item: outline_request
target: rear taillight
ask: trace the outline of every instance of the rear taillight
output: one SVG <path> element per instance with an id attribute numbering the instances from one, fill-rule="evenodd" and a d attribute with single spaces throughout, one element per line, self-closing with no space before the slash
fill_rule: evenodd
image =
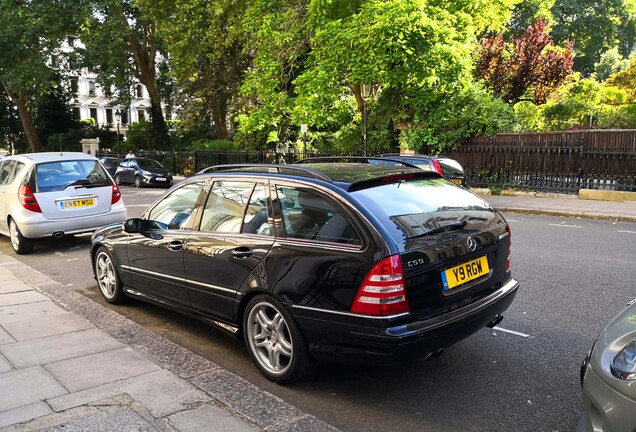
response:
<path id="1" fill-rule="evenodd" d="M 505 268 L 506 272 L 510 272 L 511 267 L 510 263 L 511 257 L 512 237 L 510 228 L 508 224 L 506 226 L 506 231 L 508 232 L 509 242 L 508 253 L 506 262 L 506 266 Z"/>
<path id="2" fill-rule="evenodd" d="M 439 163 L 436 159 L 433 159 L 432 161 L 436 172 L 441 175 L 443 175 L 442 169 L 440 164 Z"/>
<path id="3" fill-rule="evenodd" d="M 366 276 L 359 288 L 351 308 L 351 312 L 365 315 L 384 316 L 402 313 L 409 312 L 409 308 L 406 296 L 404 274 L 400 257 L 397 255 L 393 255 L 382 260 L 373 267 Z"/>
<path id="4" fill-rule="evenodd" d="M 42 211 L 32 191 L 29 187 L 25 185 L 21 185 L 19 189 L 18 194 L 19 201 L 24 208 L 28 210 L 33 212 L 42 213 Z"/>
<path id="5" fill-rule="evenodd" d="M 121 193 L 117 185 L 113 182 L 112 185 L 112 192 L 111 205 L 112 205 L 116 203 L 121 199 Z"/>

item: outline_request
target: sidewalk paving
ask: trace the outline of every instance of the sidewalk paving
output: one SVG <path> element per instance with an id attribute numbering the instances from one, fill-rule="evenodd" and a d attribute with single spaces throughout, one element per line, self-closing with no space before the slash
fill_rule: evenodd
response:
<path id="1" fill-rule="evenodd" d="M 7 255 L 0 253 L 0 431 L 216 431 L 222 432 L 283 431 L 336 431 L 338 430 L 214 364 L 76 293 Z"/>
<path id="2" fill-rule="evenodd" d="M 338 431 L 333 427 L 233 374 L 112 311 L 101 306 L 0 251 L 0 431 L 202 431 L 236 432 L 259 431 Z M 501 211 L 610 219 L 636 222 L 636 202 L 614 202 L 580 199 L 574 196 L 519 194 L 508 196 L 489 195 L 487 190 L 474 190 Z"/>

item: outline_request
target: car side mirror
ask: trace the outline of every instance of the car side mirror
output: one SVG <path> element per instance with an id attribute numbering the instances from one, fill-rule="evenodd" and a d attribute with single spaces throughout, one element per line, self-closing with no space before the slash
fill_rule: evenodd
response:
<path id="1" fill-rule="evenodd" d="M 295 200 L 294 199 L 289 197 L 286 197 L 281 199 L 281 204 L 282 208 L 286 210 L 294 208 L 295 204 Z"/>
<path id="2" fill-rule="evenodd" d="M 149 231 L 155 231 L 168 230 L 171 228 L 166 224 L 160 222 L 152 220 L 147 220 L 139 218 L 132 218 L 125 221 L 124 226 L 124 231 L 128 233 L 139 233 L 143 234 Z"/>

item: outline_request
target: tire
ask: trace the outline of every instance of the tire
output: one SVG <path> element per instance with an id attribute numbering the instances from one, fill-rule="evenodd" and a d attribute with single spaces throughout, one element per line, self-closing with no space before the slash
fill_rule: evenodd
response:
<path id="1" fill-rule="evenodd" d="M 125 301 L 125 296 L 122 284 L 113 259 L 111 254 L 105 247 L 100 247 L 97 251 L 94 257 L 93 267 L 98 286 L 102 295 L 107 302 L 114 304 L 118 304 Z"/>
<path id="2" fill-rule="evenodd" d="M 114 179 L 117 186 L 121 186 L 122 184 L 120 176 L 118 174 L 114 176 Z"/>
<path id="3" fill-rule="evenodd" d="M 250 300 L 246 308 L 243 320 L 243 332 L 246 345 L 250 356 L 262 374 L 271 381 L 282 384 L 296 381 L 309 373 L 313 368 L 314 362 L 309 353 L 307 343 L 297 324 L 282 304 L 272 297 L 265 295 L 258 295 Z"/>
<path id="4" fill-rule="evenodd" d="M 143 184 L 141 177 L 137 175 L 136 177 L 135 175 L 134 183 L 135 187 L 140 188 L 144 185 Z"/>
<path id="5" fill-rule="evenodd" d="M 22 255 L 23 254 L 28 254 L 32 252 L 34 245 L 34 241 L 23 236 L 14 220 L 10 219 L 9 223 L 9 227 L 10 237 L 12 247 L 16 254 Z"/>

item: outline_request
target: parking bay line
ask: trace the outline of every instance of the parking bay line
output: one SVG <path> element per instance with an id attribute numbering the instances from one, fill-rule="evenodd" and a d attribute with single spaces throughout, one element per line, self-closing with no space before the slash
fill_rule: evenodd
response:
<path id="1" fill-rule="evenodd" d="M 623 233 L 636 234 L 636 231 L 619 230 L 617 230 L 618 232 Z"/>
<path id="2" fill-rule="evenodd" d="M 497 330 L 503 332 L 519 336 L 526 338 L 530 338 L 531 336 L 527 334 L 506 329 L 496 326 L 492 328 L 494 329 L 492 330 Z"/>
<path id="3" fill-rule="evenodd" d="M 547 224 L 550 226 L 560 227 L 571 228 L 583 228 L 580 226 L 574 225 L 556 224 Z"/>

